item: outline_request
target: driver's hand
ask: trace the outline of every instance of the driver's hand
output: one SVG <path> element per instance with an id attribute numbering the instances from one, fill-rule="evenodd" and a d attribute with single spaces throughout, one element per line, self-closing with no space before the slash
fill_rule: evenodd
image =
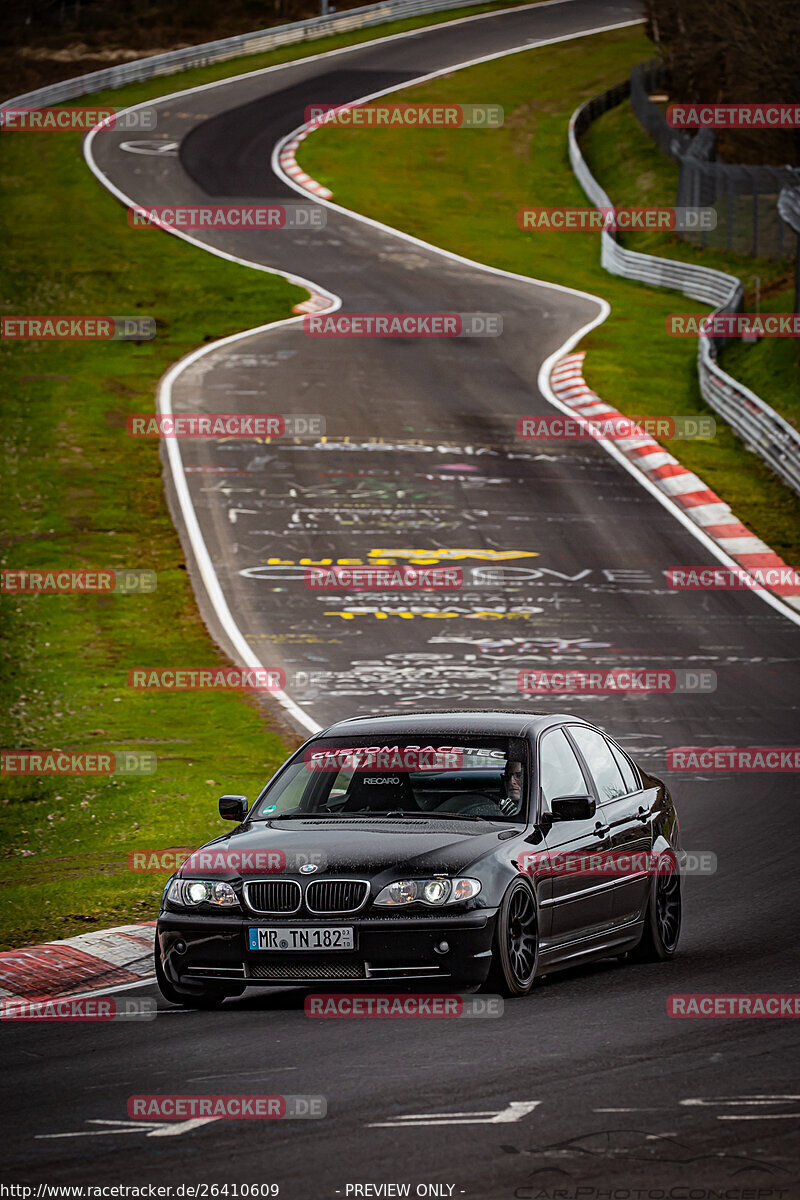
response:
<path id="1" fill-rule="evenodd" d="M 499 799 L 498 802 L 498 806 L 505 815 L 513 815 L 517 810 L 517 801 L 510 797 L 506 796 Z"/>

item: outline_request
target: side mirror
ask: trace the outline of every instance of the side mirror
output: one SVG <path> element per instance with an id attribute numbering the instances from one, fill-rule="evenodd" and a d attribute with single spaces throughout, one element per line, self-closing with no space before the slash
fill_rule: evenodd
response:
<path id="1" fill-rule="evenodd" d="M 587 796 L 586 795 L 563 797 L 552 800 L 550 805 L 553 819 L 557 821 L 571 821 L 588 819 L 595 815 L 596 805 L 594 798 Z"/>
<path id="2" fill-rule="evenodd" d="M 220 815 L 223 819 L 241 822 L 247 813 L 248 809 L 248 802 L 247 797 L 240 795 L 224 795 L 219 800 L 219 811 Z"/>

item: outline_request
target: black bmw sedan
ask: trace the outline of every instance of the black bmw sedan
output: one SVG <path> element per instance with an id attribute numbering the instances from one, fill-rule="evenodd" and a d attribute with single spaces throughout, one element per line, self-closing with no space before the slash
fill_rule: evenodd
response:
<path id="1" fill-rule="evenodd" d="M 633 955 L 650 960 L 668 960 L 676 951 L 681 923 L 681 851 L 678 821 L 670 794 L 661 781 L 643 772 L 608 735 L 573 715 L 466 711 L 344 719 L 311 738 L 280 768 L 249 809 L 244 796 L 221 797 L 220 815 L 237 826 L 190 856 L 165 887 L 157 930 L 155 964 L 158 982 L 165 999 L 195 1007 L 212 1006 L 251 987 L 390 984 L 473 989 L 478 985 L 516 997 L 528 993 L 537 977 L 593 957 Z"/>

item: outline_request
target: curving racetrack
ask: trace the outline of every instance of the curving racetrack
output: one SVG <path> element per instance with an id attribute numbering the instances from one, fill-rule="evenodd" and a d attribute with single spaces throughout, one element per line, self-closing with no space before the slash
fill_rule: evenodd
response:
<path id="1" fill-rule="evenodd" d="M 577 698 L 572 709 L 610 729 L 646 768 L 663 774 L 665 748 L 689 744 L 790 746 L 797 738 L 796 672 L 800 638 L 795 621 L 754 594 L 668 591 L 662 573 L 672 565 L 717 562 L 710 549 L 628 470 L 596 444 L 526 446 L 513 436 L 517 415 L 554 411 L 539 386 L 542 365 L 606 313 L 593 297 L 480 268 L 328 206 L 326 229 L 295 238 L 223 231 L 194 238 L 212 250 L 309 281 L 349 311 L 489 311 L 503 313 L 504 335 L 495 339 L 312 339 L 296 321 L 226 339 L 173 370 L 160 398 L 177 412 L 254 411 L 325 414 L 326 443 L 185 442 L 170 448 L 169 491 L 205 617 L 220 642 L 240 660 L 287 669 L 286 707 L 296 726 L 310 730 L 346 713 L 449 706 L 567 707 L 563 697 L 533 703 L 514 688 L 519 668 L 567 663 L 712 668 L 719 682 L 713 695 Z M 719 775 L 673 779 L 685 847 L 717 853 L 717 875 L 688 880 L 682 951 L 670 966 L 599 965 L 554 977 L 527 1000 L 509 1001 L 501 1021 L 309 1022 L 297 992 L 247 997 L 214 1014 L 164 1010 L 153 1025 L 19 1027 L 4 1082 L 13 1098 L 6 1120 L 13 1179 L 70 1182 L 279 1182 L 282 1196 L 344 1196 L 346 1184 L 399 1182 L 452 1184 L 454 1195 L 532 1198 L 579 1186 L 797 1189 L 797 1035 L 790 1021 L 674 1021 L 665 1016 L 666 997 L 673 992 L 789 992 L 798 987 L 792 928 L 799 879 L 792 838 L 797 791 L 791 775 Z M 317 57 L 159 100 L 158 132 L 181 146 L 176 156 L 130 156 L 114 131 L 92 140 L 93 167 L 112 189 L 138 203 L 298 199 L 270 166 L 273 147 L 299 125 L 309 102 L 344 102 L 476 59 L 632 21 L 639 15 L 631 4 L 569 0 L 466 21 Z M 159 1136 L 91 1123 L 122 1119 L 131 1093 L 232 1091 L 324 1094 L 330 1115 L 320 1122 L 216 1122 Z M 468 583 L 461 593 L 408 598 L 311 594 L 303 585 L 300 560 L 374 559 L 381 550 L 402 563 L 426 556 L 463 566 Z M 490 1120 L 512 1102 L 538 1102 L 516 1120 Z M 495 561 L 518 572 L 501 578 L 486 572 Z"/>

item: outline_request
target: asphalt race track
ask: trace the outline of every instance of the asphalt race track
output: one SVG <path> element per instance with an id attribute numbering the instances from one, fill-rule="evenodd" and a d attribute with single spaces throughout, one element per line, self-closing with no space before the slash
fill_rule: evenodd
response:
<path id="1" fill-rule="evenodd" d="M 260 662 L 286 670 L 287 692 L 309 729 L 347 714 L 464 706 L 571 710 L 608 728 L 647 769 L 667 776 L 677 800 L 684 846 L 717 854 L 718 873 L 686 880 L 682 944 L 674 963 L 650 967 L 607 962 L 550 978 L 524 1000 L 508 1001 L 500 1021 L 310 1021 L 300 991 L 252 994 L 207 1014 L 164 1007 L 152 1024 L 19 1024 L 7 1056 L 5 1146 L 8 1179 L 70 1183 L 279 1183 L 282 1197 L 335 1197 L 356 1183 L 438 1184 L 455 1197 L 571 1196 L 579 1187 L 607 1189 L 719 1189 L 724 1196 L 798 1197 L 798 1034 L 789 1020 L 672 1020 L 665 1013 L 669 994 L 693 992 L 791 992 L 799 989 L 795 940 L 797 784 L 790 774 L 665 775 L 665 750 L 684 745 L 790 746 L 797 740 L 798 625 L 753 593 L 671 592 L 663 580 L 668 567 L 718 561 L 673 515 L 599 446 L 588 443 L 524 443 L 514 435 L 518 415 L 554 413 L 536 385 L 541 364 L 601 313 L 593 298 L 484 271 L 329 208 L 325 228 L 308 234 L 219 231 L 195 237 L 220 251 L 312 281 L 352 312 L 489 312 L 503 314 L 502 338 L 313 339 L 296 323 L 263 330 L 213 349 L 174 378 L 174 411 L 323 414 L 327 439 L 269 443 L 185 441 L 179 445 L 192 505 L 233 621 Z M 636 19 L 634 4 L 571 0 L 466 22 L 286 66 L 157 102 L 159 137 L 179 144 L 175 154 L 131 155 L 113 130 L 93 139 L 96 169 L 137 204 L 301 200 L 269 167 L 274 144 L 302 123 L 306 104 L 345 102 L 475 58 Z M 126 1099 L 133 1094 L 233 1092 L 324 1095 L 329 1109 L 324 1121 L 223 1121 L 155 1128 L 127 1122 Z M 556 698 L 523 696 L 515 684 L 521 668 L 574 665 L 711 669 L 717 690 L 705 694 Z M 410 595 L 315 593 L 304 587 L 302 561 L 379 560 L 461 566 L 466 584 L 459 592 Z M 234 650 L 204 591 L 186 539 L 202 611 L 222 645 Z"/>

